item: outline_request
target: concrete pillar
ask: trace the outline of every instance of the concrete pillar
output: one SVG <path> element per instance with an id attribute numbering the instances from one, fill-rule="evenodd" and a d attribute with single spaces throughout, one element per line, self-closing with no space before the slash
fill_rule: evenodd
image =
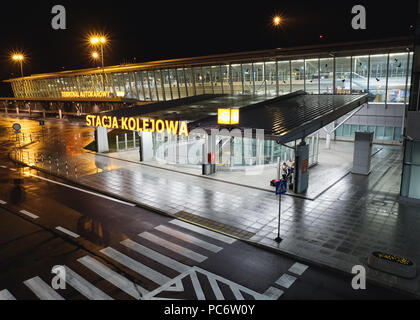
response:
<path id="1" fill-rule="evenodd" d="M 187 137 L 181 136 L 183 137 L 179 137 L 178 142 L 178 161 L 176 161 L 180 164 L 188 164 L 188 141 Z"/>
<path id="2" fill-rule="evenodd" d="M 152 133 L 150 132 L 141 132 L 140 137 L 140 144 L 142 159 L 141 157 L 141 162 L 149 161 L 153 160 L 153 144 Z"/>
<path id="3" fill-rule="evenodd" d="M 331 145 L 331 139 L 333 139 L 335 135 L 335 133 L 334 132 L 330 134 L 328 133 L 331 132 L 334 130 L 334 126 L 335 126 L 334 122 L 325 127 L 326 131 L 326 149 L 330 149 Z"/>
<path id="4" fill-rule="evenodd" d="M 304 140 L 297 147 L 295 161 L 295 193 L 303 193 L 307 190 L 309 182 L 309 174 L 308 170 L 309 166 L 309 144 L 308 146 Z"/>
<path id="5" fill-rule="evenodd" d="M 96 141 L 97 152 L 109 152 L 109 148 L 108 139 L 107 129 L 103 127 L 97 127 L 95 131 L 95 143 Z"/>

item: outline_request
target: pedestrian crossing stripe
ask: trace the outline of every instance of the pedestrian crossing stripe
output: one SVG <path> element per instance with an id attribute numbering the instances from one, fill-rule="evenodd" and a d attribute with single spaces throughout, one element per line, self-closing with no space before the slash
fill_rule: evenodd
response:
<path id="1" fill-rule="evenodd" d="M 65 299 L 52 288 L 39 277 L 38 276 L 25 281 L 24 282 L 25 286 L 26 286 L 41 300 L 63 300 Z"/>
<path id="2" fill-rule="evenodd" d="M 143 295 L 148 293 L 148 291 L 140 286 L 129 280 L 123 276 L 112 270 L 107 267 L 101 263 L 89 256 L 84 257 L 77 260 L 77 261 L 84 265 L 88 269 L 97 274 L 107 281 L 109 282 L 135 299 L 140 300 Z"/>
<path id="3" fill-rule="evenodd" d="M 228 286 L 237 300 L 244 300 L 243 293 L 250 295 L 256 300 L 267 300 L 267 296 L 254 291 L 222 277 L 195 266 L 185 273 L 181 274 L 164 285 L 147 294 L 143 298 L 146 300 L 157 300 L 161 299 L 158 295 L 164 292 L 172 291 L 169 289 L 178 283 L 182 283 L 183 278 L 190 278 L 193 285 L 195 294 L 198 300 L 205 300 L 206 296 L 198 279 L 198 273 L 208 279 L 211 285 L 211 289 L 218 300 L 225 300 L 225 299 L 217 283 L 218 282 Z"/>
<path id="4" fill-rule="evenodd" d="M 0 301 L 11 300 L 16 300 L 16 299 L 8 290 L 4 289 L 5 290 L 0 291 Z"/>

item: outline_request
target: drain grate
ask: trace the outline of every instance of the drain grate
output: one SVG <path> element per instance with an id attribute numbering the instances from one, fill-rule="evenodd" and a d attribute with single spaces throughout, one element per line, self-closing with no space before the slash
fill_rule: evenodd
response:
<path id="1" fill-rule="evenodd" d="M 245 230 L 228 225 L 219 222 L 184 211 L 181 211 L 175 214 L 176 217 L 183 220 L 205 228 L 218 232 L 232 237 L 241 239 L 248 240 L 256 234 Z"/>

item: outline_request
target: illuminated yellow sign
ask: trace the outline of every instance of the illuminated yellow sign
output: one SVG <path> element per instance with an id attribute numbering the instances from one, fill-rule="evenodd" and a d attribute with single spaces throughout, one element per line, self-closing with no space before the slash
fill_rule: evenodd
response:
<path id="1" fill-rule="evenodd" d="M 100 116 L 88 115 L 86 118 L 86 122 L 87 126 L 92 127 L 101 127 L 113 129 L 118 129 L 134 131 L 155 132 L 162 133 L 166 131 L 169 134 L 182 136 L 181 135 L 189 136 L 188 126 L 186 122 L 163 120 L 147 119 L 143 119 L 131 117 L 124 117 L 120 118 L 108 116 Z"/>
<path id="2" fill-rule="evenodd" d="M 61 92 L 63 98 L 108 98 L 112 96 L 112 93 L 109 91 L 83 91 L 79 92 L 75 91 L 65 91 Z M 118 97 L 123 97 L 125 96 L 125 92 L 123 91 L 118 91 L 116 93 Z"/>
<path id="3" fill-rule="evenodd" d="M 239 109 L 218 109 L 218 124 L 225 125 L 235 125 L 239 124 Z"/>

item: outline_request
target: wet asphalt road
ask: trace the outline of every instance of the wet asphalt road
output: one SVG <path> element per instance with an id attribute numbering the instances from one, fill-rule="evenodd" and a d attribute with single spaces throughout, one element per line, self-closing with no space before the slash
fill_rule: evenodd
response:
<path id="1" fill-rule="evenodd" d="M 7 154 L 14 146 L 6 129 L 16 120 L 1 119 L 0 124 L 0 197 L 1 202 L 0 209 L 0 292 L 6 288 L 17 300 L 38 299 L 35 292 L 24 285 L 24 281 L 38 277 L 49 285 L 54 275 L 50 272 L 54 266 L 65 265 L 107 296 L 114 299 L 134 299 L 144 295 L 144 291 L 139 290 L 139 296 L 129 290 L 123 290 L 110 282 L 110 276 L 100 276 L 77 260 L 88 256 L 119 275 L 149 292 L 156 290 L 167 280 L 180 277 L 181 272 L 173 267 L 173 261 L 189 268 L 195 266 L 200 268 L 196 275 L 206 299 L 215 299 L 222 294 L 225 299 L 236 299 L 235 290 L 239 289 L 245 299 L 251 299 L 253 294 L 264 294 L 271 286 L 284 292 L 280 299 L 402 299 L 410 298 L 402 293 L 368 283 L 367 290 L 352 290 L 351 277 L 312 265 L 300 276 L 287 271 L 295 264 L 296 260 L 238 241 L 228 243 L 171 223 L 173 219 L 153 212 L 69 187 L 70 183 L 35 171 L 31 169 L 18 167 L 8 159 Z M 91 134 L 86 128 L 82 129 L 85 139 L 74 139 L 80 128 L 76 127 L 69 128 L 60 124 L 48 123 L 49 129 L 59 141 L 64 141 L 65 149 L 77 153 L 81 145 L 88 141 Z M 188 274 L 180 279 L 184 290 L 160 292 L 154 297 L 195 299 L 200 293 L 195 284 L 194 276 Z M 58 292 L 64 299 L 81 300 L 87 299 L 86 288 L 68 285 L 66 289 Z M 132 242 L 153 251 L 154 256 L 166 257 L 164 263 L 130 248 L 120 242 Z M 296 279 L 289 289 L 274 283 L 285 274 L 293 275 Z M 198 261 L 178 253 L 187 248 L 200 256 Z M 39 129 L 38 122 L 21 121 L 31 131 Z M 58 226 L 80 236 L 76 238 L 57 229 Z M 121 261 L 109 256 L 110 252 L 119 254 Z M 214 279 L 218 280 L 219 292 L 214 289 Z M 51 148 L 41 143 L 37 144 L 36 148 Z M 201 241 L 194 244 L 189 242 L 192 237 Z M 178 237 L 168 233 L 168 229 L 177 232 Z M 146 232 L 151 238 L 140 237 Z M 59 181 L 60 185 L 44 179 Z M 176 250 L 171 250 L 171 245 L 177 245 Z M 21 213 L 21 209 L 33 216 Z M 152 241 L 157 237 L 161 242 Z"/>

